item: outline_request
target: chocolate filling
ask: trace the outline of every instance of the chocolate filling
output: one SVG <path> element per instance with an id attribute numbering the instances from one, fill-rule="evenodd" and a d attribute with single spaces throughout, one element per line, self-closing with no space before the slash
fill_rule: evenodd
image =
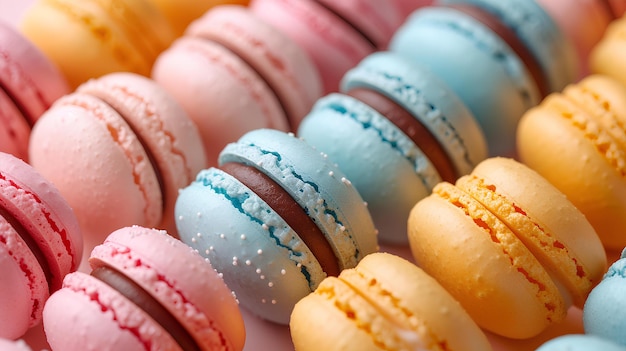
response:
<path id="1" fill-rule="evenodd" d="M 537 85 L 537 86 L 542 99 L 549 94 L 550 90 L 549 84 L 545 75 L 542 67 L 538 60 L 520 38 L 516 35 L 515 31 L 506 25 L 494 15 L 480 7 L 467 4 L 452 4 L 446 6 L 452 8 L 470 16 L 482 23 L 494 32 L 507 43 L 510 48 L 514 51 L 523 62 Z"/>
<path id="2" fill-rule="evenodd" d="M 35 257 L 43 272 L 48 285 L 49 292 L 52 293 L 52 282 L 54 277 L 45 255 L 30 233 L 20 221 L 7 210 L 0 206 L 0 216 L 4 217 L 5 219 L 13 228 L 26 244 Z"/>
<path id="3" fill-rule="evenodd" d="M 378 50 L 379 48 L 375 41 L 370 37 L 354 23 L 329 6 L 323 3 L 322 1 L 315 0 L 313 1 L 319 5 L 341 20 L 343 22 L 352 28 L 370 45 L 371 45 L 374 50 Z M 334 0 L 339 1 L 341 0 Z"/>
<path id="4" fill-rule="evenodd" d="M 222 164 L 221 169 L 235 178 L 249 188 L 271 207 L 298 235 L 312 252 L 318 261 L 326 274 L 333 276 L 337 276 L 340 271 L 339 264 L 332 248 L 324 235 L 316 224 L 308 215 L 305 211 L 292 197 L 289 193 L 269 177 L 257 169 L 253 167 L 234 162 Z"/>
<path id="5" fill-rule="evenodd" d="M 351 96 L 363 102 L 371 107 L 384 116 L 395 125 L 418 146 L 430 161 L 438 172 L 442 180 L 452 183 L 460 176 L 455 170 L 454 164 L 444 148 L 436 138 L 420 121 L 401 106 L 386 96 L 370 89 L 364 88 L 356 88 L 347 92 L 347 95 Z"/>
<path id="6" fill-rule="evenodd" d="M 120 272 L 111 267 L 103 266 L 97 268 L 91 272 L 92 276 L 110 286 L 121 294 L 145 312 L 165 330 L 169 333 L 182 349 L 186 351 L 201 351 L 200 347 L 185 327 L 162 305 L 150 294 L 135 282 Z"/>
<path id="7" fill-rule="evenodd" d="M 151 149 L 142 136 L 129 120 L 123 114 L 102 98 L 98 98 L 101 102 L 107 105 L 112 109 L 118 113 L 127 123 L 127 124 L 139 142 L 142 146 L 153 169 L 157 180 L 162 197 L 162 207 L 164 211 L 166 201 L 166 197 L 167 195 L 165 187 L 165 183 L 163 178 L 162 171 Z"/>

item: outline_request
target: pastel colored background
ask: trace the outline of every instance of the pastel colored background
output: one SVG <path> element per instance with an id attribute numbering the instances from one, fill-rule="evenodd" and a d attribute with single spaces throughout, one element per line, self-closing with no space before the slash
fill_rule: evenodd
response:
<path id="1" fill-rule="evenodd" d="M 263 351 L 267 350 L 282 351 L 293 351 L 288 328 L 260 320 L 247 311 L 242 310 L 246 326 L 247 337 L 245 351 Z M 489 334 L 487 334 L 494 347 L 494 351 L 533 351 L 543 342 L 558 335 L 583 332 L 582 326 L 581 311 L 576 308 L 572 308 L 565 322 L 551 328 L 537 337 L 527 340 L 510 340 Z M 23 12 L 35 0 L 0 0 L 0 19 L 17 26 Z M 25 340 L 29 343 L 34 350 L 40 350 L 48 348 L 41 327 L 35 327 L 25 336 Z M 408 247 L 381 247 L 382 251 L 390 252 L 410 259 L 410 252 Z M 609 254 L 609 262 L 612 263 L 618 257 L 618 253 Z"/>

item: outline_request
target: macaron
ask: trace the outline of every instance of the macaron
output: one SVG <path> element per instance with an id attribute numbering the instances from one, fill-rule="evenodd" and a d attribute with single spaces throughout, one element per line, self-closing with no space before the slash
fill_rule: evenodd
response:
<path id="1" fill-rule="evenodd" d="M 626 303 L 623 298 L 623 292 L 626 285 L 626 250 L 623 250 L 619 259 L 611 265 L 600 283 L 591 291 L 583 309 L 583 321 L 585 333 L 609 340 L 621 346 L 620 350 L 626 348 L 626 336 L 624 333 L 626 326 Z"/>
<path id="2" fill-rule="evenodd" d="M 313 291 L 327 275 L 339 275 L 340 270 L 353 267 L 366 255 L 378 250 L 376 230 L 366 205 L 356 189 L 336 165 L 321 153 L 294 135 L 271 129 L 259 129 L 247 133 L 236 142 L 228 144 L 220 153 L 219 168 L 213 167 L 199 172 L 195 181 L 179 193 L 175 211 L 177 227 L 181 240 L 197 250 L 208 259 L 236 294 L 242 306 L 264 319 L 286 325 L 296 302 Z"/>
<path id="3" fill-rule="evenodd" d="M 28 38 L 56 64 L 65 76 L 72 89 L 92 78 L 119 71 L 135 73 L 148 76 L 154 61 L 160 52 L 167 48 L 175 38 L 174 32 L 167 19 L 155 5 L 146 0 L 105 1 L 101 0 L 37 0 L 24 13 L 20 23 L 20 30 Z"/>
<path id="4" fill-rule="evenodd" d="M 492 350 L 485 335 L 456 300 L 435 280 L 414 264 L 398 256 L 386 253 L 374 253 L 367 256 L 354 268 L 343 270 L 339 276 L 325 278 L 316 290 L 298 302 L 291 315 L 290 331 L 296 351 L 321 350 L 472 350 Z"/>
<path id="5" fill-rule="evenodd" d="M 77 219 L 68 204 L 56 188 L 31 166 L 15 156 L 0 152 L 0 270 L 1 274 L 0 295 L 0 337 L 14 339 L 21 337 L 29 328 L 39 324 L 42 318 L 42 308 L 49 295 L 60 288 L 63 277 L 78 268 L 82 254 L 82 238 Z"/>
<path id="6" fill-rule="evenodd" d="M 411 209 L 416 202 L 429 195 L 435 185 L 443 180 L 454 182 L 457 178 L 470 172 L 476 164 L 487 157 L 488 151 L 485 137 L 476 119 L 449 87 L 429 70 L 396 53 L 386 51 L 371 54 L 344 75 L 339 93 L 332 93 L 319 100 L 300 126 L 298 133 L 305 141 L 327 155 L 348 177 L 366 202 L 376 225 L 380 230 L 380 242 L 395 244 L 408 244 L 406 220 Z"/>
<path id="7" fill-rule="evenodd" d="M 548 341 L 541 345 L 536 351 L 587 351 L 591 350 L 614 351 L 625 351 L 625 348 L 608 340 L 593 335 L 577 334 L 572 334 L 570 335 L 564 335 Z"/>
<path id="8" fill-rule="evenodd" d="M 575 84 L 568 86 L 561 92 L 551 94 L 538 106 L 530 110 L 521 118 L 517 132 L 517 149 L 520 160 L 543 176 L 568 197 L 573 204 L 583 213 L 594 227 L 607 249 L 620 250 L 626 245 L 626 218 L 624 214 L 626 210 L 626 165 L 626 104 L 624 98 L 626 94 L 626 88 L 616 80 L 608 76 L 592 75 Z"/>
<path id="9" fill-rule="evenodd" d="M 513 156 L 515 151 L 515 131 L 519 119 L 525 111 L 539 103 L 542 97 L 553 91 L 561 89 L 576 77 L 576 57 L 573 47 L 550 16 L 535 1 L 517 0 L 503 2 L 498 0 L 450 0 L 437 2 L 438 6 L 422 8 L 414 12 L 392 38 L 390 49 L 406 56 L 430 69 L 452 88 L 478 120 L 486 135 L 491 156 Z"/>
<path id="10" fill-rule="evenodd" d="M 207 1 L 187 0 L 150 0 L 166 17 L 171 25 L 176 36 L 181 36 L 190 23 L 200 17 L 209 10 L 214 7 L 226 4 L 232 4 L 247 5 L 250 0 L 211 0 Z"/>
<path id="11" fill-rule="evenodd" d="M 246 7 L 233 5 L 216 6 L 190 25 L 182 38 L 178 39 L 171 47 L 159 56 L 151 76 L 178 101 L 199 128 L 211 166 L 216 165 L 219 153 L 228 143 L 233 142 L 251 129 L 268 128 L 286 131 L 294 130 L 322 92 L 321 83 L 316 67 L 307 54 L 291 39 L 260 18 Z"/>
<path id="12" fill-rule="evenodd" d="M 343 75 L 365 57 L 373 52 L 386 49 L 393 34 L 402 23 L 404 18 L 394 5 L 387 2 L 383 4 L 376 0 L 346 0 L 342 1 L 324 0 L 313 1 L 305 0 L 252 0 L 249 6 L 254 13 L 290 37 L 311 56 L 321 75 L 324 94 L 337 91 Z"/>
<path id="13" fill-rule="evenodd" d="M 590 70 L 592 73 L 608 75 L 618 80 L 626 85 L 626 74 L 622 68 L 623 59 L 626 55 L 626 42 L 625 38 L 626 28 L 626 17 L 623 15 L 611 22 L 600 40 L 591 52 L 589 59 Z M 622 4 L 622 7 L 626 7 L 622 2 L 614 2 Z M 626 9 L 622 9 L 623 14 Z"/>
<path id="14" fill-rule="evenodd" d="M 607 258 L 601 242 L 593 228 L 582 213 L 569 201 L 567 197 L 532 169 L 513 159 L 497 157 L 484 160 L 468 175 L 458 179 L 455 184 L 444 182 L 437 185 L 430 196 L 418 202 L 412 210 L 408 219 L 410 247 L 417 264 L 437 280 L 457 299 L 479 326 L 496 334 L 511 338 L 522 339 L 534 337 L 551 325 L 562 322 L 570 305 L 582 307 L 589 292 L 601 279 L 606 267 Z"/>
<path id="15" fill-rule="evenodd" d="M 64 77 L 55 65 L 29 40 L 11 26 L 0 21 L 0 152 L 10 153 L 28 162 L 28 141 L 32 127 L 44 111 L 48 109 L 55 100 L 69 92 L 69 87 Z"/>
<path id="16" fill-rule="evenodd" d="M 30 347 L 22 340 L 14 341 L 6 339 L 0 339 L 0 350 L 7 351 L 32 351 Z"/>
<path id="17" fill-rule="evenodd" d="M 537 2 L 546 10 L 555 21 L 565 35 L 573 44 L 577 53 L 579 63 L 578 74 L 581 78 L 589 74 L 589 55 L 591 51 L 602 38 L 608 25 L 614 20 L 622 16 L 626 8 L 626 4 L 622 1 L 592 0 L 578 0 L 573 2 L 570 0 L 538 0 Z"/>
<path id="18" fill-rule="evenodd" d="M 94 248 L 90 256 L 91 273 L 77 272 L 67 275 L 63 281 L 63 287 L 52 295 L 44 307 L 44 329 L 52 351 L 96 350 L 242 350 L 245 338 L 244 324 L 235 298 L 222 279 L 206 260 L 186 245 L 162 231 L 135 226 L 118 229 L 110 234 L 102 244 Z"/>
<path id="19" fill-rule="evenodd" d="M 33 129 L 29 149 L 31 164 L 57 187 L 73 208 L 85 235 L 86 255 L 113 230 L 134 224 L 165 229 L 175 236 L 174 206 L 179 189 L 188 185 L 199 171 L 207 166 L 201 138 L 195 125 L 175 99 L 153 81 L 138 74 L 119 72 L 88 81 L 74 92 L 59 99 L 40 119 Z"/>

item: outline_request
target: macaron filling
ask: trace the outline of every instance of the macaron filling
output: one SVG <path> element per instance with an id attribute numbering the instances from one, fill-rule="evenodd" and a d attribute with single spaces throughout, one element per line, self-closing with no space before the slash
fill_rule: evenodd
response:
<path id="1" fill-rule="evenodd" d="M 542 98 L 548 95 L 550 91 L 549 83 L 544 71 L 539 61 L 528 47 L 524 43 L 512 29 L 507 26 L 494 15 L 478 6 L 467 4 L 451 4 L 445 6 L 461 12 L 480 22 L 499 36 L 517 55 L 524 64 L 534 81 Z"/>
<path id="2" fill-rule="evenodd" d="M 443 181 L 454 182 L 460 175 L 456 171 L 452 160 L 440 143 L 430 130 L 424 126 L 421 122 L 405 109 L 391 99 L 371 89 L 363 88 L 355 88 L 348 91 L 347 95 L 351 96 L 363 102 L 378 112 L 395 125 L 417 145 L 433 165 Z"/>
<path id="3" fill-rule="evenodd" d="M 366 32 L 358 27 L 354 22 L 349 20 L 344 16 L 340 13 L 324 3 L 323 1 L 313 0 L 313 2 L 317 4 L 322 7 L 330 13 L 335 16 L 342 22 L 351 27 L 361 37 L 370 45 L 371 45 L 374 50 L 378 50 L 378 46 L 373 38 L 366 34 Z"/>
<path id="4" fill-rule="evenodd" d="M 188 351 L 200 351 L 202 350 L 198 344 L 185 327 L 179 322 L 177 318 L 173 315 L 157 300 L 152 295 L 146 291 L 138 284 L 120 272 L 108 266 L 101 266 L 91 271 L 91 276 L 101 281 L 110 286 L 136 305 L 149 315 L 153 319 L 167 331 L 183 350 Z"/>
<path id="5" fill-rule="evenodd" d="M 221 170 L 231 175 L 249 188 L 271 207 L 297 234 L 303 241 L 319 262 L 324 272 L 328 275 L 337 276 L 340 271 L 340 267 L 331 245 L 324 234 L 302 207 L 298 204 L 286 190 L 268 176 L 254 167 L 235 162 L 229 162 L 221 165 Z"/>

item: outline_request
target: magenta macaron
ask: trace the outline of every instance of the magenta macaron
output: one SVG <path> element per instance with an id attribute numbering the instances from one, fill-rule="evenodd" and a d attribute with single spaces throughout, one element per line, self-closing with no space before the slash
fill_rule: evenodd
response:
<path id="1" fill-rule="evenodd" d="M 77 268 L 81 259 L 82 249 L 82 237 L 76 217 L 57 189 L 24 161 L 12 155 L 0 152 L 0 318 L 0 337 L 17 338 L 23 335 L 28 329 L 41 321 L 44 303 L 51 293 L 60 288 L 64 276 Z"/>

